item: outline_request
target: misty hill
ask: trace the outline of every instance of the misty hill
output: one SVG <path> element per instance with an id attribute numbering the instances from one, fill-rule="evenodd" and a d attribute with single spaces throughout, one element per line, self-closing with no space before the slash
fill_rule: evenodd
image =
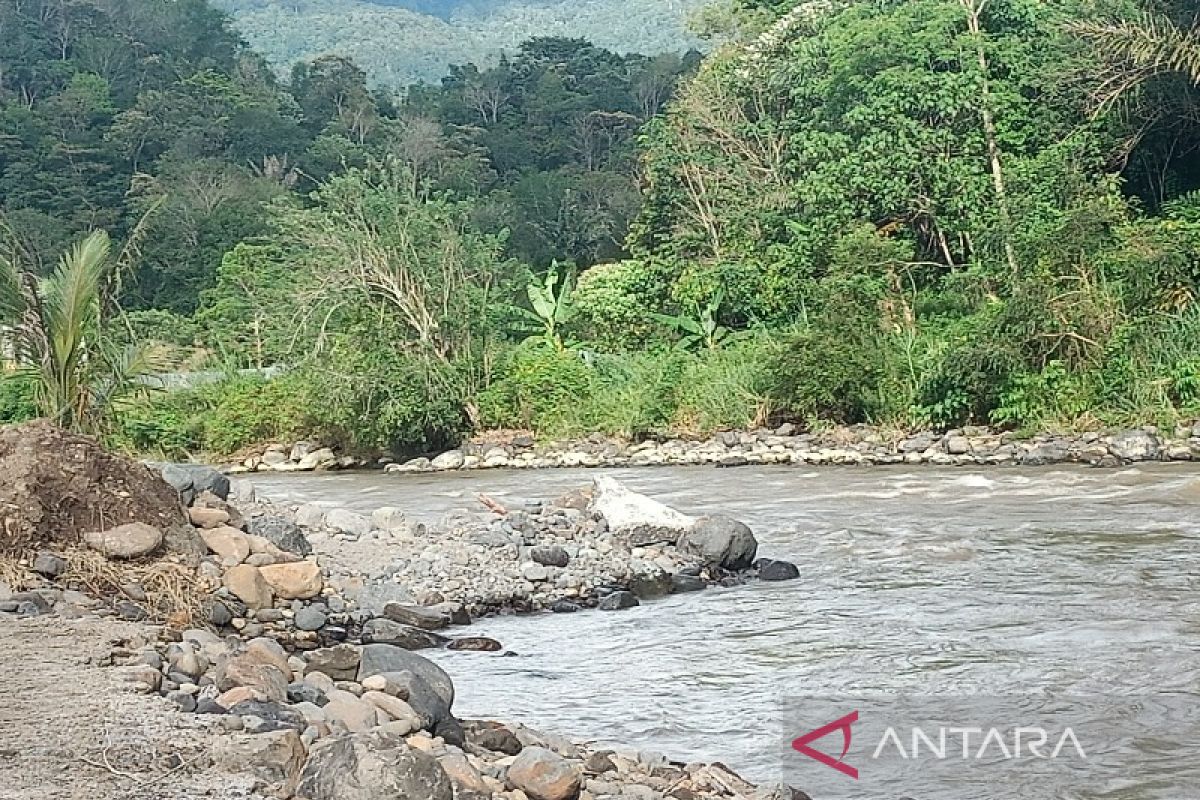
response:
<path id="1" fill-rule="evenodd" d="M 485 65 L 495 62 L 502 53 L 514 53 L 521 43 L 536 36 L 582 37 L 613 51 L 652 54 L 686 51 L 703 45 L 686 29 L 687 16 L 708 0 L 380 0 L 216 0 L 217 5 L 232 14 L 242 35 L 281 70 L 296 62 L 332 52 L 351 57 L 378 83 L 400 86 L 417 81 L 437 82 L 450 64 L 468 62 Z"/>

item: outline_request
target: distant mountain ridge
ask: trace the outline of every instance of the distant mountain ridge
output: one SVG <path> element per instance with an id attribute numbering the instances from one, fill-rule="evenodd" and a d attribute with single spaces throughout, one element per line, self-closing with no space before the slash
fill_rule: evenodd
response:
<path id="1" fill-rule="evenodd" d="M 513 53 L 522 42 L 537 36 L 581 37 L 613 51 L 653 54 L 703 48 L 703 42 L 687 31 L 687 17 L 710 0 L 375 0 L 215 0 L 217 6 L 230 13 L 242 35 L 282 71 L 294 63 L 331 53 L 352 57 L 376 84 L 402 86 L 419 81 L 437 82 L 450 64 L 471 62 L 482 65 L 493 63 L 504 53 Z"/>

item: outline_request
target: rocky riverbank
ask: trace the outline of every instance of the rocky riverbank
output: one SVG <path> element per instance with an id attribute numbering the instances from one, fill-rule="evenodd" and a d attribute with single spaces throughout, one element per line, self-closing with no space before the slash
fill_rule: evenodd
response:
<path id="1" fill-rule="evenodd" d="M 180 500 L 178 510 L 162 509 L 160 490 L 150 510 L 127 502 L 128 523 L 88 530 L 104 514 L 80 505 L 73 527 L 50 528 L 22 517 L 22 508 L 54 505 L 46 491 L 5 509 L 5 530 L 24 530 L 40 549 L 0 565 L 0 624 L 57 615 L 64 620 L 119 619 L 144 626 L 118 642 L 99 660 L 126 675 L 132 690 L 157 696 L 218 734 L 217 742 L 186 765 L 252 775 L 261 795 L 306 800 L 372 800 L 376 798 L 538 800 L 745 798 L 800 798 L 788 787 L 755 788 L 721 765 L 681 764 L 635 749 L 600 750 L 516 725 L 457 719 L 453 713 L 454 689 L 450 676 L 414 650 L 436 647 L 480 651 L 480 658 L 503 657 L 501 642 L 460 634 L 472 615 L 497 611 L 550 609 L 562 612 L 591 607 L 616 611 L 671 591 L 699 591 L 711 583 L 799 577 L 794 565 L 757 558 L 757 543 L 747 527 L 725 517 L 694 519 L 602 478 L 592 491 L 512 510 L 482 497 L 479 514 L 463 514 L 432 532 L 412 523 L 398 509 L 381 509 L 369 518 L 338 509 L 282 508 L 258 501 L 250 484 L 232 482 L 215 470 L 163 464 L 158 471 Z M 102 497 L 104 475 L 86 475 L 75 488 L 79 497 Z M 106 475 L 145 480 L 142 466 L 114 461 Z M 74 436 L 69 446 L 92 454 L 96 445 Z M 41 446 L 55 437 L 44 426 L 33 429 Z"/>
<path id="2" fill-rule="evenodd" d="M 222 467 L 229 475 L 256 472 L 293 472 L 380 467 L 395 473 L 422 473 L 461 470 L 704 465 L 733 467 L 757 464 L 844 465 L 1033 466 L 1068 463 L 1107 467 L 1146 461 L 1200 461 L 1200 424 L 1166 431 L 1151 427 L 1067 434 L 1046 433 L 1030 437 L 984 427 L 969 427 L 941 432 L 906 433 L 870 426 L 841 427 L 819 432 L 802 432 L 794 425 L 786 424 L 774 429 L 722 432 L 704 439 L 653 439 L 636 442 L 598 435 L 579 440 L 539 442 L 529 433 L 493 432 L 437 455 L 393 463 L 388 459 L 361 459 L 338 455 L 331 449 L 309 441 L 289 446 L 273 445 Z"/>

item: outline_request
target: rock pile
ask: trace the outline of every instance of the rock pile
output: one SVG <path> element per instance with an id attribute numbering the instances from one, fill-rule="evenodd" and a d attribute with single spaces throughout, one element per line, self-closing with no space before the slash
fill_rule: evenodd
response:
<path id="1" fill-rule="evenodd" d="M 858 465 L 929 464 L 947 466 L 986 465 L 1040 465 L 1070 462 L 1112 467 L 1142 461 L 1200 461 L 1200 424 L 1167 433 L 1151 428 L 1064 435 L 1044 434 L 1030 438 L 983 427 L 969 427 L 940 433 L 924 432 L 902 436 L 868 426 L 857 426 L 816 433 L 799 433 L 794 425 L 786 424 L 776 429 L 745 432 L 723 432 L 699 441 L 677 439 L 633 443 L 596 435 L 583 440 L 538 444 L 530 437 L 516 437 L 507 442 L 471 443 L 433 458 L 418 458 L 385 467 L 389 472 L 410 473 L 501 468 L 614 467 L 688 465 L 743 466 L 753 464 Z"/>
<path id="2" fill-rule="evenodd" d="M 342 645 L 291 656 L 273 639 L 219 638 L 204 630 L 187 630 L 174 642 L 140 651 L 120 647 L 112 653 L 115 661 L 126 665 L 130 682 L 138 691 L 162 693 L 183 711 L 205 715 L 229 734 L 213 755 L 227 769 L 253 773 L 275 796 L 306 800 L 362 800 L 366 798 L 411 798 L 415 800 L 601 800 L 607 798 L 694 800 L 735 797 L 747 800 L 799 800 L 806 796 L 786 787 L 756 788 L 720 765 L 674 763 L 654 754 L 589 748 L 523 726 L 454 718 L 454 684 L 440 666 L 392 644 Z"/>
<path id="3" fill-rule="evenodd" d="M 312 441 L 300 441 L 291 445 L 271 444 L 262 449 L 241 457 L 225 467 L 225 472 L 232 474 L 243 474 L 253 472 L 302 472 L 350 469 L 369 466 L 368 460 L 338 454 L 334 449 Z"/>

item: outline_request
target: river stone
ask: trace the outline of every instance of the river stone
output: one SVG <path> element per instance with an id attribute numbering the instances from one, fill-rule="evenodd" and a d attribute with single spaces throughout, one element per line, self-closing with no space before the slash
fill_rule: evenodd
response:
<path id="1" fill-rule="evenodd" d="M 274 597 L 271 588 L 258 568 L 246 564 L 242 564 L 233 567 L 226 571 L 223 580 L 224 586 L 250 609 L 260 609 L 269 608 L 273 605 Z"/>
<path id="2" fill-rule="evenodd" d="M 757 561 L 755 565 L 759 572 L 759 578 L 764 581 L 773 582 L 787 581 L 799 578 L 800 574 L 797 566 L 791 562 L 763 558 Z"/>
<path id="3" fill-rule="evenodd" d="M 158 549 L 163 541 L 163 533 L 160 529 L 141 522 L 132 522 L 103 531 L 91 531 L 83 534 L 83 541 L 91 548 L 112 559 L 134 559 L 146 556 Z"/>
<path id="4" fill-rule="evenodd" d="M 319 448 L 306 454 L 298 460 L 297 468 L 304 471 L 328 468 L 337 464 L 337 455 L 329 448 Z"/>
<path id="5" fill-rule="evenodd" d="M 486 637 L 465 637 L 451 640 L 446 648 L 453 651 L 494 652 L 500 651 L 503 647 L 499 641 Z"/>
<path id="6" fill-rule="evenodd" d="M 336 690 L 329 695 L 329 701 L 322 708 L 328 720 L 340 723 L 348 730 L 352 732 L 365 732 L 376 726 L 378 721 L 376 707 L 347 692 Z"/>
<path id="7" fill-rule="evenodd" d="M 1160 445 L 1156 435 L 1140 430 L 1126 430 L 1118 433 L 1111 438 L 1109 445 L 1109 451 L 1118 458 L 1124 461 L 1145 461 L 1158 459 L 1160 451 Z"/>
<path id="8" fill-rule="evenodd" d="M 671 576 L 671 593 L 685 593 L 696 592 L 704 590 L 707 586 L 706 582 L 697 576 L 689 575 L 678 573 Z"/>
<path id="9" fill-rule="evenodd" d="M 672 585 L 671 576 L 663 569 L 647 569 L 631 575 L 628 581 L 628 589 L 640 599 L 650 599 L 664 596 L 670 593 Z"/>
<path id="10" fill-rule="evenodd" d="M 568 566 L 570 562 L 570 557 L 565 548 L 557 545 L 550 546 L 541 546 L 535 547 L 530 550 L 530 558 L 538 564 L 551 567 L 564 568 Z"/>
<path id="11" fill-rule="evenodd" d="M 571 800 L 577 796 L 580 790 L 583 776 L 580 766 L 547 749 L 540 747 L 525 747 L 509 767 L 507 773 L 507 781 L 511 787 L 522 791 L 532 800 Z"/>
<path id="12" fill-rule="evenodd" d="M 641 604 L 638 599 L 632 592 L 626 591 L 616 591 L 606 596 L 600 600 L 597 606 L 599 610 L 610 611 L 623 610 L 635 607 Z"/>
<path id="13" fill-rule="evenodd" d="M 362 641 L 366 644 L 376 643 L 394 645 L 409 650 L 416 650 L 442 647 L 448 639 L 437 634 L 385 618 L 374 618 L 367 622 L 362 631 Z"/>
<path id="14" fill-rule="evenodd" d="M 270 784 L 289 784 L 298 777 L 306 757 L 305 748 L 297 732 L 289 729 L 251 735 L 225 736 L 215 738 L 213 748 L 214 761 L 228 771 L 235 773 L 248 772 Z"/>
<path id="15" fill-rule="evenodd" d="M 493 793 L 480 774 L 462 753 L 453 752 L 439 756 L 438 761 L 451 780 L 461 791 L 461 796 L 465 798 L 474 797 L 490 797 Z"/>
<path id="16" fill-rule="evenodd" d="M 229 526 L 220 526 L 210 529 L 204 529 L 200 531 L 200 536 L 207 548 L 219 557 L 224 566 L 234 566 L 243 562 L 249 557 L 251 550 L 251 544 L 248 537 L 241 531 Z"/>
<path id="17" fill-rule="evenodd" d="M 358 513 L 344 509 L 338 508 L 326 512 L 325 522 L 327 526 L 343 531 L 353 536 L 361 537 L 370 533 L 372 529 L 372 524 L 370 519 Z"/>
<path id="18" fill-rule="evenodd" d="M 310 605 L 303 608 L 296 612 L 294 618 L 294 623 L 296 628 L 302 631 L 316 631 L 323 627 L 327 621 L 327 614 L 319 607 Z"/>
<path id="19" fill-rule="evenodd" d="M 33 562 L 32 567 L 33 571 L 45 577 L 53 579 L 58 577 L 67 571 L 69 566 L 66 559 L 53 553 L 47 551 L 43 551 L 38 553 Z"/>
<path id="20" fill-rule="evenodd" d="M 323 577 L 319 565 L 312 561 L 297 561 L 297 562 L 269 565 L 258 568 L 261 575 L 277 596 L 286 599 L 309 599 L 319 594 L 323 587 Z"/>
<path id="21" fill-rule="evenodd" d="M 574 613 L 582 610 L 582 606 L 570 601 L 561 599 L 556 601 L 550 606 L 550 610 L 554 613 Z"/>
<path id="22" fill-rule="evenodd" d="M 466 721 L 464 725 L 465 738 L 473 745 L 479 748 L 512 756 L 519 754 L 523 748 L 521 741 L 512 731 L 500 723 L 487 721 Z"/>
<path id="23" fill-rule="evenodd" d="M 427 630 L 437 630 L 449 626 L 450 622 L 449 616 L 439 611 L 428 608 L 391 602 L 386 604 L 383 610 L 383 616 L 393 621 Z"/>
<path id="24" fill-rule="evenodd" d="M 231 518 L 229 512 L 223 509 L 197 506 L 188 509 L 189 520 L 193 526 L 203 529 L 211 529 L 226 525 L 230 522 Z"/>
<path id="25" fill-rule="evenodd" d="M 451 450 L 439 455 L 432 460 L 431 465 L 434 469 L 441 470 L 454 470 L 459 469 L 464 465 L 465 457 L 461 451 L 457 450 Z"/>
<path id="26" fill-rule="evenodd" d="M 385 692 L 368 690 L 364 692 L 361 699 L 387 714 L 394 721 L 408 723 L 410 731 L 419 730 L 422 722 L 420 717 L 405 700 Z"/>
<path id="27" fill-rule="evenodd" d="M 306 657 L 305 675 L 316 672 L 326 675 L 334 680 L 355 680 L 359 673 L 361 658 L 359 650 L 354 646 L 347 644 L 342 644 L 332 647 L 319 649 L 309 652 Z"/>
<path id="28" fill-rule="evenodd" d="M 296 800 L 454 800 L 454 791 L 450 779 L 433 756 L 406 746 L 394 738 L 378 734 L 368 733 L 324 738 L 314 743 L 301 773 L 295 795 Z"/>
<path id="29" fill-rule="evenodd" d="M 708 564 L 731 570 L 747 569 L 752 563 L 757 551 L 757 541 L 748 527 L 739 521 L 723 516 L 710 516 L 696 520 L 695 524 L 678 537 L 677 546 L 682 553 L 700 557 Z"/>
<path id="30" fill-rule="evenodd" d="M 298 526 L 309 528 L 319 528 L 325 526 L 326 510 L 317 504 L 309 503 L 298 507 L 295 513 L 295 521 Z"/>
<path id="31" fill-rule="evenodd" d="M 311 545 L 297 525 L 284 517 L 274 516 L 263 516 L 250 519 L 247 524 L 247 532 L 254 535 L 263 537 L 282 550 L 302 556 L 308 556 L 312 551 Z"/>
<path id="32" fill-rule="evenodd" d="M 407 688 L 409 705 L 421 716 L 424 727 L 431 728 L 441 720 L 449 717 L 454 699 L 454 689 L 452 681 L 445 671 L 428 659 L 399 647 L 385 644 L 369 644 L 362 647 L 362 659 L 358 674 L 358 681 L 377 675 L 386 675 L 388 679 Z"/>
<path id="33" fill-rule="evenodd" d="M 1019 461 L 1022 465 L 1031 466 L 1038 466 L 1062 463 L 1068 459 L 1068 449 L 1059 443 L 1047 443 L 1036 446 L 1021 454 Z"/>

